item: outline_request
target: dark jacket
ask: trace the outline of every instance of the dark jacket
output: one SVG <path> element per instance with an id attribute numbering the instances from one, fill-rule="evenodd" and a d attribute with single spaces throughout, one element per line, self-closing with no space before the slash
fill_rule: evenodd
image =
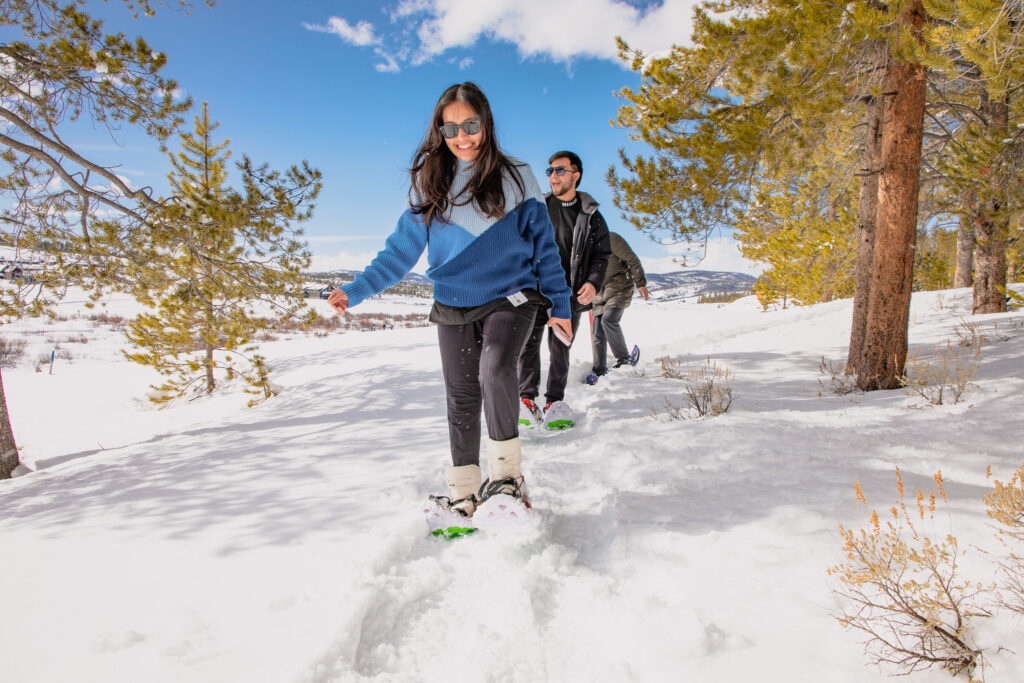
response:
<path id="1" fill-rule="evenodd" d="M 602 315 L 605 310 L 611 308 L 626 308 L 631 304 L 634 288 L 646 287 L 646 276 L 640 261 L 624 239 L 616 233 L 610 233 L 610 240 L 612 255 L 609 260 L 603 287 L 593 301 L 593 315 Z"/>
<path id="2" fill-rule="evenodd" d="M 583 305 L 578 302 L 577 292 L 585 283 L 590 282 L 596 291 L 600 291 L 604 282 L 609 258 L 612 252 L 609 240 L 609 232 L 604 218 L 598 210 L 598 204 L 588 193 L 577 191 L 582 205 L 574 227 L 572 249 L 569 260 L 571 273 L 567 273 L 568 283 L 572 291 L 572 303 L 574 312 L 591 309 L 591 304 Z M 546 193 L 545 199 L 552 197 L 551 193 Z"/>

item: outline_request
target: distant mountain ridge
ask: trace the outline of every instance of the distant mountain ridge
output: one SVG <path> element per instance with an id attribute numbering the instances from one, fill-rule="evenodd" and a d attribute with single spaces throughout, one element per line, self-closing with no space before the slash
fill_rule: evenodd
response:
<path id="1" fill-rule="evenodd" d="M 647 274 L 648 288 L 657 299 L 662 300 L 696 299 L 704 295 L 739 292 L 751 292 L 758 277 L 743 273 L 724 271 L 684 270 L 662 274 Z"/>
<path id="2" fill-rule="evenodd" d="M 647 273 L 647 286 L 657 300 L 696 299 L 704 295 L 737 292 L 750 292 L 757 278 L 748 274 L 724 271 L 684 270 L 659 274 Z M 408 285 L 410 291 L 404 293 L 427 297 L 431 296 L 431 281 L 424 274 L 410 273 L 402 280 L 402 285 Z M 337 270 L 326 272 L 307 273 L 308 279 L 336 284 L 350 281 L 362 271 L 350 270 Z"/>

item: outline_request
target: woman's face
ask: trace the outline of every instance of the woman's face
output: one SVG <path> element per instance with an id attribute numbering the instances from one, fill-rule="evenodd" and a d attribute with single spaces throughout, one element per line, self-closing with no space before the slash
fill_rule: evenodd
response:
<path id="1" fill-rule="evenodd" d="M 483 141 L 483 132 L 480 117 L 466 102 L 455 101 L 442 108 L 442 124 L 460 126 L 468 121 L 477 122 L 476 133 L 468 135 L 462 127 L 457 128 L 457 134 L 451 138 L 445 137 L 445 141 L 452 153 L 459 159 L 465 161 L 472 161 L 476 159 L 480 151 L 480 146 Z"/>

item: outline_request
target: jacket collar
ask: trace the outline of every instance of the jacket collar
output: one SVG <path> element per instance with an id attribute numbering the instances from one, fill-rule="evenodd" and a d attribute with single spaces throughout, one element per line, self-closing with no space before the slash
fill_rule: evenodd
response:
<path id="1" fill-rule="evenodd" d="M 595 213 L 599 205 L 598 203 L 592 196 L 585 192 L 577 191 L 577 194 L 580 199 L 582 213 L 591 214 Z M 546 200 L 554 195 L 551 191 L 550 191 L 544 194 L 544 199 Z"/>

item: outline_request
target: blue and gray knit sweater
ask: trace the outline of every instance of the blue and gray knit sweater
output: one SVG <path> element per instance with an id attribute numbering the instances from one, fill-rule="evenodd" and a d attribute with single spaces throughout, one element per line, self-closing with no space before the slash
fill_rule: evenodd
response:
<path id="1" fill-rule="evenodd" d="M 571 318 L 570 293 L 560 260 L 545 202 L 537 181 L 527 165 L 513 160 L 525 187 L 525 198 L 507 172 L 504 181 L 507 214 L 496 220 L 482 214 L 474 202 L 460 206 L 451 206 L 445 216 L 435 219 L 428 232 L 421 215 L 414 215 L 410 207 L 402 214 L 395 229 L 371 264 L 350 283 L 342 287 L 352 306 L 398 283 L 418 261 L 425 247 L 429 246 L 427 276 L 434 282 L 434 298 L 442 304 L 462 308 L 482 305 L 525 289 L 538 288 L 552 303 L 551 317 Z M 459 160 L 451 195 L 461 202 L 466 200 L 459 196 L 472 176 L 472 163 Z"/>

